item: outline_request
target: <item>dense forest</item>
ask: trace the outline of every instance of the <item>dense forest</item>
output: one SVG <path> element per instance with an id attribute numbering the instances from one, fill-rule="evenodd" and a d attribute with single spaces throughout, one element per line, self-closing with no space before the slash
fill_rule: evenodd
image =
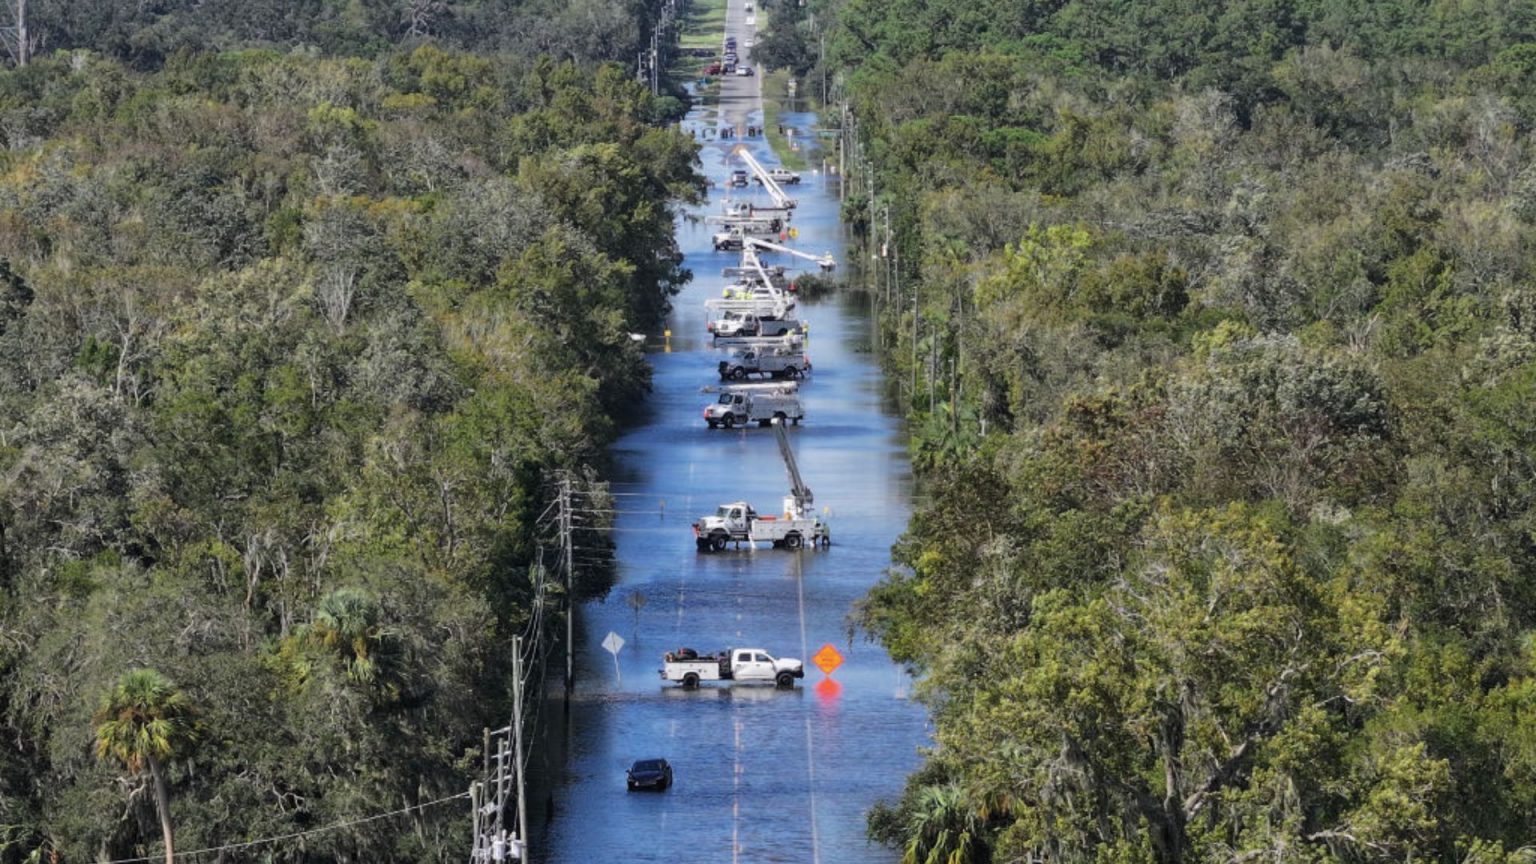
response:
<path id="1" fill-rule="evenodd" d="M 648 0 L 326 0 L 147 0 L 131 3 L 102 0 L 31 0 L 28 9 L 28 45 L 39 53 L 85 48 L 123 60 L 141 69 L 154 69 L 177 53 L 262 47 L 297 47 L 327 55 L 375 57 L 408 43 L 429 40 L 460 49 L 529 57 L 541 55 L 578 62 L 633 61 L 662 4 Z"/>
<path id="2" fill-rule="evenodd" d="M 825 41 L 834 105 L 848 105 L 848 218 L 881 256 L 865 280 L 881 305 L 886 361 L 910 408 L 923 495 L 891 573 L 858 610 L 858 621 L 917 673 L 936 722 L 935 743 L 904 797 L 872 814 L 871 836 L 904 847 L 906 862 L 1530 861 L 1536 813 L 1536 150 L 1536 6 L 1502 0 L 1229 0 L 1217 3 L 947 0 L 817 1 L 777 56 L 808 69 Z"/>
<path id="3" fill-rule="evenodd" d="M 429 4 L 441 40 L 423 43 L 394 3 L 32 3 L 40 51 L 26 67 L 0 72 L 0 588 L 0 862 L 76 862 L 159 854 L 163 828 L 186 850 L 302 831 L 460 795 L 480 768 L 481 729 L 507 723 L 511 641 L 560 596 L 535 596 L 536 524 L 557 473 L 597 464 L 623 407 L 648 388 L 648 370 L 630 332 L 655 326 L 686 276 L 672 240 L 672 203 L 700 194 L 693 141 L 666 127 L 676 102 L 654 98 L 621 67 L 585 61 L 631 47 L 643 9 L 597 1 L 527 7 L 482 28 L 505 4 Z M 468 801 L 218 858 L 222 861 L 457 861 L 468 847 Z M 602 592 L 604 573 L 592 572 L 577 590 Z"/>

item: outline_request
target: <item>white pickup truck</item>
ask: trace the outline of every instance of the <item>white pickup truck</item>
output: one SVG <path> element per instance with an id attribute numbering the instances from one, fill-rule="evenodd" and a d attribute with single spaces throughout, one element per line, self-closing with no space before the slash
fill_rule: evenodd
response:
<path id="1" fill-rule="evenodd" d="M 658 671 L 664 681 L 676 682 L 687 688 L 693 688 L 705 681 L 721 681 L 773 683 L 782 688 L 792 687 L 795 680 L 805 676 L 801 660 L 786 658 L 777 659 L 759 648 L 732 648 L 715 655 L 699 655 L 691 649 L 684 648 L 665 654 L 663 667 Z"/>
<path id="2" fill-rule="evenodd" d="M 768 172 L 770 178 L 781 185 L 788 185 L 799 184 L 802 179 L 800 174 L 791 170 L 780 167 L 775 167 Z M 754 175 L 751 181 L 759 185 L 763 184 L 762 178 Z M 750 48 L 752 44 L 748 43 L 747 47 Z"/>
<path id="3" fill-rule="evenodd" d="M 721 387 L 719 398 L 704 408 L 703 417 L 710 429 L 723 427 L 729 429 L 754 422 L 763 427 L 769 426 L 774 420 L 791 422 L 797 425 L 804 417 L 804 409 L 793 384 L 753 384 Z"/>
<path id="4" fill-rule="evenodd" d="M 719 505 L 714 515 L 701 517 L 693 526 L 697 549 L 702 552 L 724 552 L 730 544 L 770 542 L 774 548 L 797 550 L 805 547 L 816 548 L 830 545 L 830 530 L 827 524 L 814 515 L 795 515 L 793 499 L 786 499 L 784 515 L 760 516 L 746 501 Z"/>

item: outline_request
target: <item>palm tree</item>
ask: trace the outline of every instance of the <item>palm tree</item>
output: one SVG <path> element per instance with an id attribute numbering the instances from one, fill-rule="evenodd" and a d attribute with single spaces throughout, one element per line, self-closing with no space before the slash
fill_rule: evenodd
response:
<path id="1" fill-rule="evenodd" d="M 173 834 L 164 764 L 183 751 L 193 738 L 193 711 L 189 701 L 170 679 L 153 669 L 139 668 L 126 672 L 105 695 L 95 716 L 96 751 L 99 758 L 117 760 L 134 775 L 141 775 L 147 768 L 153 783 L 155 799 L 164 838 L 166 864 L 174 864 Z"/>
<path id="2" fill-rule="evenodd" d="M 989 859 L 989 851 L 981 837 L 985 819 L 961 787 L 951 784 L 942 786 L 927 786 L 922 788 L 908 817 L 907 828 L 908 841 L 900 864 L 981 864 Z"/>
<path id="3" fill-rule="evenodd" d="M 334 590 L 320 600 L 309 630 L 310 637 L 320 646 L 333 653 L 341 661 L 348 679 L 360 684 L 380 687 L 388 694 L 395 689 L 392 676 L 396 650 L 395 640 L 382 622 L 383 614 L 377 599 L 371 594 L 361 589 L 348 587 Z"/>

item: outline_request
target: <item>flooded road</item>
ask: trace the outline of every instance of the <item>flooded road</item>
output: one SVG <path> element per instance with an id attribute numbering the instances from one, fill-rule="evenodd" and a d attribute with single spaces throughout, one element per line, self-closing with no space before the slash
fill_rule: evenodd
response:
<path id="1" fill-rule="evenodd" d="M 798 553 L 767 548 L 714 555 L 697 553 L 689 524 L 721 503 L 746 500 L 763 512 L 777 512 L 790 485 L 770 429 L 707 430 L 701 415 L 722 354 L 709 345 L 703 301 L 722 292 L 721 269 L 739 263 L 739 253 L 714 253 L 709 223 L 684 219 L 678 237 L 696 280 L 675 300 L 669 349 L 653 352 L 654 386 L 647 418 L 614 447 L 618 584 L 606 601 L 582 608 L 577 637 L 577 684 L 568 728 L 561 725 L 558 673 L 543 739 L 534 742 L 534 771 L 552 791 L 543 807 L 534 799 L 534 860 L 560 862 L 895 862 L 900 853 L 867 843 L 864 814 L 878 799 L 898 796 L 927 739 L 925 711 L 910 699 L 910 682 L 877 645 L 847 637 L 850 609 L 888 567 L 889 549 L 907 520 L 912 479 L 900 423 L 884 404 L 863 295 L 849 294 L 800 304 L 800 316 L 811 324 L 807 347 L 816 371 L 801 389 L 807 421 L 788 430 L 804 478 L 831 524 L 832 548 Z M 657 678 L 662 653 L 685 645 L 709 653 L 733 645 L 806 660 L 807 675 L 793 690 L 713 684 L 689 692 Z M 720 105 L 697 107 L 686 122 L 705 142 L 702 169 L 714 183 L 708 203 L 690 212 L 700 218 L 720 212 L 730 171 L 728 148 L 742 142 L 768 167 L 778 163 L 762 138 L 718 141 L 718 126 L 761 124 L 757 77 L 726 81 Z M 806 171 L 803 183 L 787 190 L 800 201 L 792 222 L 803 252 L 832 252 L 845 267 L 834 178 Z M 624 770 L 634 759 L 664 757 L 675 766 L 675 786 L 664 794 L 626 793 Z M 843 652 L 845 663 L 827 683 L 809 659 L 826 642 Z M 741 0 L 733 0 L 727 26 L 746 40 Z M 626 640 L 616 660 L 601 645 L 611 632 Z M 767 194 L 753 187 L 734 192 L 766 206 Z M 808 124 L 810 115 L 786 115 L 785 123 Z M 780 254 L 764 260 L 791 267 L 795 261 Z"/>

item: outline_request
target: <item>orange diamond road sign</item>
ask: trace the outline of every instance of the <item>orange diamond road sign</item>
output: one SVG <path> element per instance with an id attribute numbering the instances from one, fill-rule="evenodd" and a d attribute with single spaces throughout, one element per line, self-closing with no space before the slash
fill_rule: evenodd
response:
<path id="1" fill-rule="evenodd" d="M 829 675 L 843 664 L 843 658 L 839 651 L 831 644 L 827 643 L 822 646 L 812 658 L 813 663 L 825 673 Z"/>

